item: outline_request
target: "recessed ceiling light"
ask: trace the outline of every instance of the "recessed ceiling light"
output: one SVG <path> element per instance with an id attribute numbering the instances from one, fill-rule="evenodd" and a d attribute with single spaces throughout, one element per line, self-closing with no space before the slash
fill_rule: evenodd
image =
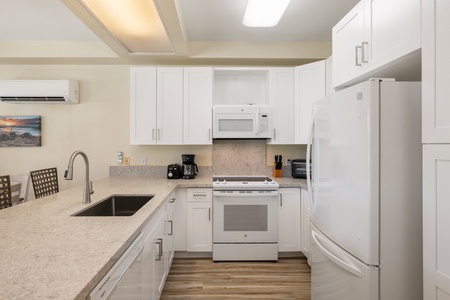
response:
<path id="1" fill-rule="evenodd" d="M 291 0 L 248 0 L 247 5 L 242 23 L 248 27 L 273 27 L 277 25 L 285 11 Z"/>
<path id="2" fill-rule="evenodd" d="M 174 51 L 172 44 L 160 19 L 158 11 L 154 4 L 154 1 L 142 0 L 125 1 L 123 0 L 80 0 L 91 12 L 129 53 L 137 54 L 144 53 L 173 53 Z"/>

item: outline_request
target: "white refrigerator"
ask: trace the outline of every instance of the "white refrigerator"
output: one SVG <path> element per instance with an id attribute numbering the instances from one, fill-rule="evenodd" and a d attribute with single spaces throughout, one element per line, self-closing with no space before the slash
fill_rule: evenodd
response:
<path id="1" fill-rule="evenodd" d="M 342 90 L 316 102 L 313 108 L 312 145 L 308 153 L 312 158 L 311 200 L 312 214 L 312 242 L 311 251 L 312 261 L 311 294 L 313 300 L 333 299 L 338 300 L 407 300 L 422 299 L 422 252 L 421 127 L 421 84 L 416 82 L 403 82 L 372 80 Z"/>

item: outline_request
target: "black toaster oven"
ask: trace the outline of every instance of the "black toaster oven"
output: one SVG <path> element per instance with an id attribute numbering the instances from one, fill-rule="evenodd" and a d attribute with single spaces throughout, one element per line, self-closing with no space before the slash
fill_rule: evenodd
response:
<path id="1" fill-rule="evenodd" d="M 306 159 L 295 159 L 291 160 L 291 173 L 292 177 L 297 178 L 305 178 L 306 180 Z M 312 164 L 310 164 L 310 168 L 312 168 Z"/>

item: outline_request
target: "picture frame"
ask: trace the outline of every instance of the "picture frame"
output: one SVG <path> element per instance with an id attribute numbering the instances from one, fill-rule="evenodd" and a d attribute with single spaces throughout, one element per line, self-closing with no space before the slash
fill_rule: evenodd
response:
<path id="1" fill-rule="evenodd" d="M 0 147 L 42 147 L 41 130 L 41 116 L 0 116 Z"/>

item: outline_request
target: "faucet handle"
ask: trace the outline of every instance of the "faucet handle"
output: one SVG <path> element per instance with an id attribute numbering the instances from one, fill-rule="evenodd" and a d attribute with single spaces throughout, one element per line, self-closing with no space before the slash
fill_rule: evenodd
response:
<path id="1" fill-rule="evenodd" d="M 94 194 L 93 185 L 92 181 L 90 181 L 89 188 L 90 194 Z"/>

